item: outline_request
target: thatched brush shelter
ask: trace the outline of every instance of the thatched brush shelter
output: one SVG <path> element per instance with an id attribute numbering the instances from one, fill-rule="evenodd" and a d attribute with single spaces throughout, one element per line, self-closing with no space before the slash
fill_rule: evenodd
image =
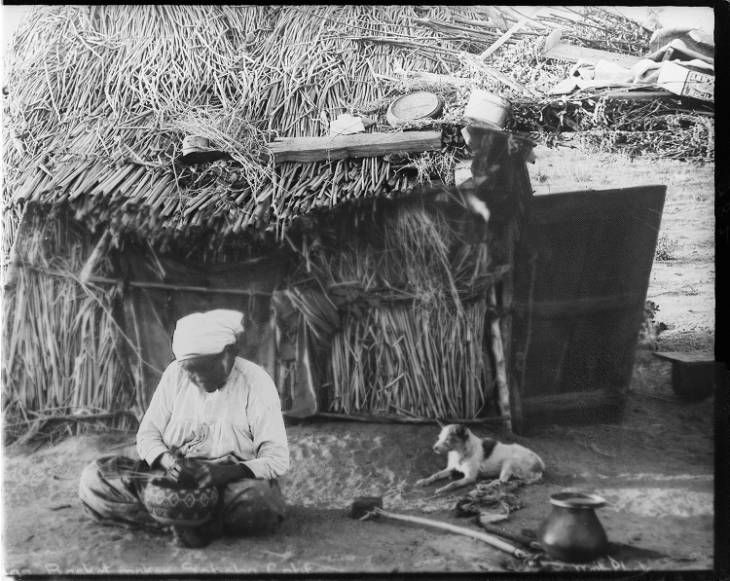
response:
<path id="1" fill-rule="evenodd" d="M 473 127 L 464 134 L 463 111 L 446 106 L 441 118 L 395 130 L 387 125 L 385 111 L 392 98 L 413 88 L 389 81 L 400 70 L 448 74 L 460 60 L 452 45 L 415 22 L 422 10 L 411 6 L 346 7 L 60 6 L 41 8 L 15 40 L 6 99 L 5 257 L 9 258 L 4 297 L 3 390 L 6 425 L 17 434 L 54 416 L 90 417 L 127 410 L 139 418 L 170 356 L 170 334 L 177 318 L 193 310 L 231 306 L 247 312 L 250 327 L 241 352 L 270 369 L 290 415 L 306 416 L 318 412 L 424 418 L 509 418 L 515 390 L 510 355 L 512 257 L 531 192 L 525 166 L 532 143 L 512 134 Z M 369 135 L 389 134 L 430 143 L 413 150 L 395 148 L 289 162 L 280 149 L 298 138 L 327 137 L 330 122 L 345 111 L 370 119 Z M 191 163 L 182 154 L 183 139 L 192 135 L 206 138 L 217 159 Z M 431 17 L 483 18 L 475 8 L 430 8 Z M 455 187 L 454 170 L 467 167 L 470 179 Z M 485 202 L 491 215 L 488 222 L 471 208 Z M 382 42 L 400 34 L 402 42 Z"/>

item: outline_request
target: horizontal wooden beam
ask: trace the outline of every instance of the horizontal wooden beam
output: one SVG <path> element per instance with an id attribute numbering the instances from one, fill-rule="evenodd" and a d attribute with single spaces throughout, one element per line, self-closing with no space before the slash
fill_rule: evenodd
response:
<path id="1" fill-rule="evenodd" d="M 614 392 L 606 390 L 595 390 L 591 391 L 572 392 L 543 396 L 523 397 L 522 403 L 524 415 L 530 418 L 539 418 L 548 415 L 561 415 L 571 413 L 580 413 L 593 412 L 609 408 L 614 408 L 621 405 L 624 400 L 624 395 L 618 391 Z"/>
<path id="2" fill-rule="evenodd" d="M 318 419 L 336 421 L 349 421 L 367 423 L 391 423 L 414 424 L 438 424 L 439 420 L 427 418 L 388 414 L 378 415 L 356 414 L 351 414 L 328 412 L 319 412 L 314 415 L 307 418 L 301 418 L 308 420 L 316 420 Z M 472 419 L 460 418 L 445 418 L 439 421 L 443 423 L 456 423 L 472 425 L 491 424 L 500 424 L 504 423 L 504 417 L 485 417 Z M 286 412 L 282 413 L 288 417 Z"/>
<path id="3" fill-rule="evenodd" d="M 250 296 L 271 296 L 271 292 L 258 290 L 229 288 L 220 288 L 201 286 L 181 285 L 148 281 L 128 281 L 121 279 L 97 276 L 90 276 L 84 281 L 72 273 L 53 270 L 40 267 L 21 262 L 14 263 L 20 267 L 47 275 L 71 279 L 83 284 L 89 283 L 117 285 L 126 285 L 132 288 L 144 288 L 170 291 L 191 292 L 196 292 L 218 294 L 226 294 Z"/>
<path id="4" fill-rule="evenodd" d="M 129 287 L 136 288 L 143 288 L 181 292 L 194 292 L 218 294 L 225 294 L 250 296 L 254 295 L 259 296 L 270 296 L 272 292 L 245 289 L 227 288 L 220 288 L 200 286 L 180 285 L 165 283 L 160 283 L 149 281 L 125 281 L 121 279 L 117 279 L 95 276 L 91 276 L 88 281 L 101 284 L 112 284 L 117 285 L 126 283 Z"/>
<path id="5" fill-rule="evenodd" d="M 674 362 L 672 363 L 678 362 L 688 364 L 698 363 L 702 364 L 716 361 L 715 360 L 715 355 L 710 351 L 705 350 L 703 351 L 677 352 L 655 352 L 654 355 L 659 358 L 665 359 Z"/>
<path id="6" fill-rule="evenodd" d="M 441 131 L 405 131 L 388 133 L 366 133 L 347 135 L 316 137 L 301 137 L 285 138 L 268 143 L 268 147 L 275 163 L 290 162 L 311 162 L 340 159 L 382 156 L 391 153 L 412 153 L 440 149 L 441 145 Z"/>
<path id="7" fill-rule="evenodd" d="M 576 317 L 605 311 L 626 310 L 641 307 L 644 301 L 644 295 L 636 292 L 611 295 L 577 298 L 551 301 L 534 301 L 530 304 L 516 301 L 513 306 L 516 311 L 523 313 L 530 310 L 533 317 L 543 318 Z"/>

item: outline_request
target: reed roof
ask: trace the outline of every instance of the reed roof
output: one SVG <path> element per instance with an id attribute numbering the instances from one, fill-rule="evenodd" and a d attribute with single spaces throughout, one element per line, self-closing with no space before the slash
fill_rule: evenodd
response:
<path id="1" fill-rule="evenodd" d="M 251 231 L 280 233 L 295 218 L 316 209 L 332 208 L 348 200 L 399 195 L 432 178 L 449 183 L 455 160 L 467 155 L 456 131 L 439 152 L 326 162 L 273 164 L 265 161 L 266 142 L 276 137 L 328 135 L 330 121 L 343 111 L 372 116 L 376 123 L 370 130 L 388 131 L 383 115 L 391 97 L 426 84 L 446 100 L 441 128 L 458 126 L 470 88 L 477 86 L 496 91 L 516 102 L 540 98 L 539 79 L 527 65 L 548 28 L 537 23 L 513 35 L 488 67 L 474 57 L 520 17 L 509 9 L 474 6 L 263 6 L 153 5 L 131 6 L 41 6 L 14 40 L 7 79 L 4 201 L 12 205 L 22 201 L 67 207 L 93 230 L 100 225 L 131 232 L 159 244 L 203 231 L 217 237 Z M 190 166 L 179 163 L 183 136 L 191 134 L 207 136 L 213 146 L 230 152 L 231 159 Z M 603 43 L 624 45 L 641 34 L 629 26 L 621 37 L 605 33 Z M 433 73 L 453 77 L 447 84 L 423 77 Z M 567 64 L 540 67 L 564 75 Z"/>

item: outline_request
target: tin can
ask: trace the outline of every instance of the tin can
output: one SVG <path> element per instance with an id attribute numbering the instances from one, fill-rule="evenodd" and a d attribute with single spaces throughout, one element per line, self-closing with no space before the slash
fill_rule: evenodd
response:
<path id="1" fill-rule="evenodd" d="M 505 99 L 488 91 L 478 89 L 472 91 L 464 113 L 464 117 L 469 120 L 473 121 L 477 124 L 483 124 L 500 130 L 504 129 L 507 120 L 511 110 L 511 103 Z"/>

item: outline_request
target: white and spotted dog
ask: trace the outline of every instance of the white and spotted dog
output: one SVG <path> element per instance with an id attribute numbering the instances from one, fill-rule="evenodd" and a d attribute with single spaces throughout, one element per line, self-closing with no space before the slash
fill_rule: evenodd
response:
<path id="1" fill-rule="evenodd" d="M 497 478 L 502 482 L 507 482 L 512 476 L 529 482 L 534 482 L 540 479 L 545 469 L 544 462 L 536 453 L 518 444 L 503 444 L 491 438 L 480 439 L 464 425 L 452 424 L 443 426 L 433 450 L 439 454 L 448 453 L 447 467 L 429 477 L 416 481 L 415 486 L 425 486 L 450 476 L 456 472 L 463 474 L 463 477 L 435 490 L 437 494 L 475 483 L 479 476 Z"/>

